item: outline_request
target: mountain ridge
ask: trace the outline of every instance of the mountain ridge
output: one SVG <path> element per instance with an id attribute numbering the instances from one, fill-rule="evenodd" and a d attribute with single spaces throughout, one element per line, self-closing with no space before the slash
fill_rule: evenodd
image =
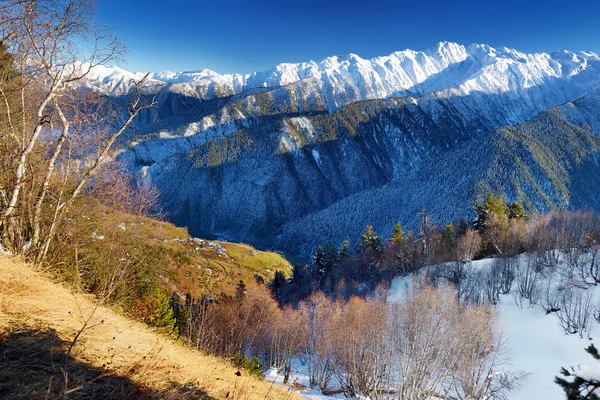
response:
<path id="1" fill-rule="evenodd" d="M 423 51 L 405 50 L 393 52 L 388 55 L 364 59 L 357 55 L 351 53 L 346 56 L 329 56 L 318 62 L 312 61 L 297 63 L 281 63 L 268 70 L 245 74 L 221 74 L 205 69 L 197 71 L 181 72 L 163 71 L 149 74 L 149 82 L 154 85 L 159 84 L 170 85 L 169 89 L 182 94 L 193 94 L 205 100 L 226 95 L 240 94 L 253 89 L 274 88 L 289 85 L 311 77 L 327 81 L 343 80 L 348 83 L 348 75 L 355 80 L 362 73 L 364 86 L 371 86 L 371 91 L 356 99 L 380 98 L 390 96 L 402 96 L 410 94 L 410 89 L 419 85 L 434 74 L 440 73 L 452 65 L 459 64 L 471 58 L 483 66 L 491 60 L 505 60 L 500 63 L 542 63 L 539 72 L 545 72 L 554 76 L 563 75 L 563 66 L 568 71 L 567 75 L 572 76 L 588 68 L 588 60 L 599 62 L 600 58 L 596 53 L 582 51 L 575 53 L 566 50 L 561 52 L 528 54 L 504 47 L 497 49 L 485 44 L 473 44 L 466 46 L 451 42 L 441 42 Z M 89 81 L 101 81 L 105 83 L 116 81 L 126 86 L 121 88 L 113 83 L 106 86 L 96 88 L 107 94 L 124 94 L 128 89 L 125 79 L 141 78 L 142 73 L 132 73 L 118 67 L 103 67 L 94 73 Z M 421 95 L 456 86 L 461 82 L 443 82 L 429 88 L 418 89 L 414 94 Z M 341 102 L 330 106 L 330 111 L 347 103 Z M 553 56 L 564 63 L 554 60 Z M 215 91 L 211 91 L 211 82 Z M 372 78 L 371 83 L 365 78 Z"/>
<path id="2" fill-rule="evenodd" d="M 600 83 L 600 57 L 591 52 L 564 52 L 528 54 L 505 48 L 495 49 L 486 45 L 463 46 L 447 42 L 423 52 L 408 50 L 366 61 L 355 55 L 325 58 L 323 71 L 301 64 L 285 64 L 278 72 L 253 76 L 264 86 L 243 91 L 245 82 L 219 89 L 219 78 L 206 71 L 193 72 L 202 84 L 174 82 L 156 85 L 150 81 L 147 91 L 157 93 L 158 108 L 139 115 L 133 135 L 126 136 L 119 157 L 132 172 L 148 180 L 161 190 L 161 204 L 172 222 L 187 226 L 193 234 L 222 237 L 267 248 L 275 247 L 297 253 L 298 241 L 284 238 L 300 222 L 351 196 L 406 180 L 406 176 L 417 174 L 420 166 L 498 129 L 534 120 L 542 112 L 559 106 L 565 123 L 589 124 L 579 135 L 600 132 L 594 104 Z M 574 205 L 584 192 L 577 190 L 573 203 L 551 193 L 560 185 L 559 193 L 570 194 L 569 187 L 556 182 L 580 173 L 570 168 L 566 174 L 549 173 L 553 178 L 540 190 L 534 185 L 526 185 L 527 190 L 515 190 L 514 179 L 530 182 L 530 176 L 543 178 L 545 173 L 520 168 L 521 175 L 502 185 L 495 181 L 493 169 L 505 167 L 482 153 L 477 167 L 490 171 L 476 186 L 496 190 L 507 189 L 512 201 L 522 196 L 532 211 Z M 466 214 L 481 189 L 474 190 L 465 177 L 453 193 L 462 200 L 451 208 L 434 211 L 440 221 Z M 548 141 L 535 143 L 541 154 L 555 154 L 560 137 L 548 136 Z M 470 164 L 450 164 L 436 166 L 441 169 L 454 165 L 456 176 L 471 177 Z M 528 151 L 518 158 L 524 165 L 538 168 L 539 160 Z M 410 228 L 414 218 L 392 206 L 397 218 Z M 405 206 L 409 209 L 430 201 L 415 194 Z M 344 235 L 356 236 L 365 226 L 357 223 L 350 231 L 344 227 Z M 368 210 L 345 210 L 348 215 L 368 214 Z M 163 73 L 163 79 L 180 80 L 179 76 Z M 501 149 L 506 158 L 513 159 L 514 153 Z M 465 198 L 456 192 L 462 189 L 471 194 Z M 553 168 L 563 167 L 552 159 Z M 328 232 L 324 237 L 340 238 Z M 388 231 L 387 221 L 381 231 Z M 424 190 L 420 196 L 431 196 Z"/>

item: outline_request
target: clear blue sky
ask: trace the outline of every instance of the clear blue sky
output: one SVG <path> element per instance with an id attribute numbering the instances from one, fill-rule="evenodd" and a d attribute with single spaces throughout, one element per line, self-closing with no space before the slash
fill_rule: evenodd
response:
<path id="1" fill-rule="evenodd" d="M 481 1 L 398 0 L 394 1 L 364 0 L 278 0 L 241 1 L 237 0 L 98 0 L 98 22 L 112 27 L 121 41 L 129 48 L 125 66 L 134 71 L 191 70 L 207 68 L 223 73 L 238 72 L 243 73 L 264 70 L 282 62 L 297 62 L 322 59 L 327 56 L 354 53 L 367 58 L 409 48 L 420 50 L 445 40 L 464 44 L 485 43 L 496 47 L 505 46 L 528 52 L 568 49 L 600 52 L 600 1 L 533 1 L 529 0 Z"/>

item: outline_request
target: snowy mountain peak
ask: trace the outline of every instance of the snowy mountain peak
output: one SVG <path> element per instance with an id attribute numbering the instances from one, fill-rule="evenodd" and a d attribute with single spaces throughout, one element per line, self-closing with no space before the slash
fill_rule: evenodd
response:
<path id="1" fill-rule="evenodd" d="M 151 74 L 148 84 L 164 90 L 204 100 L 220 97 L 249 93 L 257 89 L 273 89 L 288 85 L 294 85 L 308 79 L 314 79 L 317 84 L 314 88 L 318 93 L 302 95 L 324 100 L 330 112 L 353 101 L 400 96 L 418 97 L 440 91 L 451 90 L 454 95 L 467 95 L 474 92 L 503 93 L 556 84 L 558 80 L 572 80 L 574 85 L 568 90 L 583 94 L 583 88 L 600 86 L 600 57 L 590 52 L 575 53 L 567 51 L 529 54 L 503 47 L 495 48 L 485 44 L 471 44 L 467 46 L 452 42 L 444 41 L 422 51 L 408 49 L 369 59 L 365 59 L 353 53 L 343 56 L 331 56 L 317 62 L 283 63 L 267 70 L 248 74 L 220 74 L 207 69 L 196 71 L 176 72 L 164 71 Z M 133 80 L 142 76 L 116 67 L 100 67 L 90 77 L 90 86 L 107 94 L 117 95 L 127 93 Z M 564 101 L 571 97 L 570 93 L 560 99 Z"/>
<path id="2" fill-rule="evenodd" d="M 152 78 L 158 80 L 168 83 L 171 82 L 187 82 L 197 79 L 217 77 L 221 76 L 217 72 L 207 69 L 201 69 L 203 70 L 189 71 L 179 72 L 163 71 L 152 74 Z"/>
<path id="3" fill-rule="evenodd" d="M 464 46 L 457 43 L 444 41 L 424 51 L 424 53 L 432 56 L 436 56 L 440 59 L 455 60 L 464 60 L 467 55 L 467 50 Z"/>

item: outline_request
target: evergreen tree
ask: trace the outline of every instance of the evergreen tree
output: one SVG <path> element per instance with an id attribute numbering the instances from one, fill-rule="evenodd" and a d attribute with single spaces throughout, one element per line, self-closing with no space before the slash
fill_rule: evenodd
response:
<path id="1" fill-rule="evenodd" d="M 442 234 L 444 239 L 449 242 L 453 242 L 456 238 L 457 236 L 456 234 L 456 230 L 453 223 L 449 223 L 444 226 L 443 232 Z"/>
<path id="2" fill-rule="evenodd" d="M 340 245 L 338 249 L 338 260 L 341 261 L 348 257 L 349 253 L 348 254 L 348 250 L 350 246 L 350 242 L 348 237 L 346 237 L 346 238 Z"/>
<path id="3" fill-rule="evenodd" d="M 236 301 L 240 301 L 244 298 L 246 291 L 246 286 L 243 280 L 240 280 L 236 286 L 235 295 L 235 299 Z"/>
<path id="4" fill-rule="evenodd" d="M 487 198 L 485 204 L 484 202 L 486 208 L 490 214 L 494 214 L 498 216 L 506 215 L 506 207 L 504 198 L 501 196 L 494 196 L 491 192 Z"/>
<path id="5" fill-rule="evenodd" d="M 518 219 L 522 220 L 527 218 L 529 216 L 525 213 L 523 205 L 519 202 L 516 201 L 509 204 L 508 205 L 508 215 L 509 219 Z"/>
<path id="6" fill-rule="evenodd" d="M 365 231 L 361 237 L 361 240 L 357 247 L 357 252 L 362 252 L 369 248 L 371 248 L 376 251 L 379 252 L 383 250 L 382 243 L 382 239 L 378 237 L 374 230 L 372 225 L 367 225 Z"/>
<path id="7" fill-rule="evenodd" d="M 563 388 L 568 400 L 600 400 L 600 396 L 596 393 L 600 388 L 600 376 L 595 379 L 585 379 L 576 375 L 574 370 L 571 366 L 571 371 L 561 367 L 561 373 L 564 377 L 555 377 L 555 382 Z M 600 360 L 600 356 L 597 349 L 592 343 L 586 350 L 595 360 Z"/>
<path id="8" fill-rule="evenodd" d="M 270 287 L 274 297 L 279 301 L 283 300 L 282 299 L 283 290 L 286 283 L 286 279 L 285 276 L 282 271 L 276 271 L 274 278 L 271 282 L 271 283 Z"/>
<path id="9" fill-rule="evenodd" d="M 315 251 L 312 258 L 310 265 L 312 273 L 316 275 L 322 275 L 325 271 L 325 253 L 323 247 L 319 245 Z"/>
<path id="10" fill-rule="evenodd" d="M 149 319 L 152 325 L 162 328 L 175 328 L 175 315 L 171 297 L 169 296 L 160 289 L 156 289 L 153 297 L 154 305 L 154 309 L 153 309 Z"/>
<path id="11" fill-rule="evenodd" d="M 485 230 L 486 219 L 487 219 L 489 215 L 495 215 L 499 217 L 506 215 L 506 206 L 504 198 L 501 196 L 496 197 L 493 193 L 490 193 L 483 204 L 479 204 L 476 208 L 477 214 L 476 220 L 474 224 L 474 228 L 481 233 Z"/>
<path id="12" fill-rule="evenodd" d="M 306 275 L 305 270 L 309 267 L 298 263 L 293 265 L 292 269 L 292 273 L 291 280 L 295 283 L 299 283 L 303 281 L 306 277 Z"/>
<path id="13" fill-rule="evenodd" d="M 449 223 L 444 226 L 442 233 L 442 242 L 445 248 L 444 252 L 450 253 L 452 248 L 458 237 L 455 227 L 453 223 Z"/>
<path id="14" fill-rule="evenodd" d="M 391 239 L 394 244 L 401 244 L 404 240 L 404 233 L 401 226 L 400 222 L 396 222 L 394 228 L 393 234 Z"/>
<path id="15" fill-rule="evenodd" d="M 338 260 L 338 256 L 336 247 L 331 241 L 325 246 L 324 253 L 324 267 L 322 271 L 318 274 L 323 278 L 329 275 L 329 274 L 336 264 Z"/>
<path id="16" fill-rule="evenodd" d="M 462 218 L 456 222 L 455 227 L 455 234 L 457 238 L 465 233 L 469 227 L 469 225 L 466 219 Z"/>

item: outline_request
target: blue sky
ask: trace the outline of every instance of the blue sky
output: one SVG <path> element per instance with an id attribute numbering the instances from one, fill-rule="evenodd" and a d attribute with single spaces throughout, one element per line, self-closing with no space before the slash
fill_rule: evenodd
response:
<path id="1" fill-rule="evenodd" d="M 458 1 L 418 0 L 406 1 L 308 0 L 284 1 L 260 0 L 256 1 L 222 0 L 207 1 L 199 0 L 99 0 L 97 20 L 101 24 L 111 26 L 119 38 L 129 49 L 124 66 L 134 71 L 191 70 L 207 68 L 223 73 L 239 72 L 243 73 L 264 70 L 282 62 L 297 62 L 322 59 L 327 56 L 354 53 L 367 58 L 409 48 L 417 50 L 424 49 L 444 40 L 462 43 L 485 43 L 496 47 L 505 46 L 528 52 L 568 49 L 600 52 L 600 1 L 513 1 Z"/>

